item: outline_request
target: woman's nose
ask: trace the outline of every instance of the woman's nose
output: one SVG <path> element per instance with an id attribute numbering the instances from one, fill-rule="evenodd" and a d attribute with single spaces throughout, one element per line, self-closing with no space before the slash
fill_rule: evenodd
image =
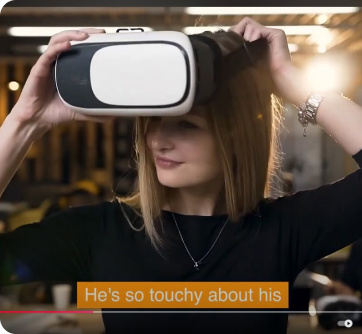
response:
<path id="1" fill-rule="evenodd" d="M 160 150 L 163 149 L 168 149 L 173 147 L 174 146 L 173 142 L 173 138 L 174 130 L 171 123 L 169 122 L 164 122 L 160 121 L 156 123 L 158 124 L 154 124 L 149 134 L 151 141 L 152 148 Z"/>

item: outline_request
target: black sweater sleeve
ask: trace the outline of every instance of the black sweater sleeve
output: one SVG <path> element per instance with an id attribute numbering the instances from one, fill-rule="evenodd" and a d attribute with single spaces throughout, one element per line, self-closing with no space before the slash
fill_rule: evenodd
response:
<path id="1" fill-rule="evenodd" d="M 352 156 L 355 161 L 356 161 L 360 168 L 362 167 L 362 148 L 358 153 Z"/>
<path id="2" fill-rule="evenodd" d="M 297 275 L 306 265 L 332 253 L 352 243 L 362 237 L 362 168 L 359 169 L 342 179 L 331 184 L 325 185 L 313 190 L 301 191 L 291 195 L 278 198 L 274 203 L 274 215 L 278 215 L 281 226 L 280 237 L 284 246 L 282 251 L 288 253 L 290 258 L 291 276 Z M 362 167 L 362 150 L 352 157 Z"/>
<path id="3" fill-rule="evenodd" d="M 0 284 L 4 285 L 43 280 L 75 280 L 80 281 L 89 280 L 90 263 L 95 240 L 94 236 L 100 235 L 98 229 L 100 224 L 104 205 L 97 205 L 74 208 L 52 215 L 37 223 L 27 224 L 7 233 L 0 234 Z"/>
<path id="4" fill-rule="evenodd" d="M 353 289 L 357 291 L 362 291 L 362 239 L 360 239 L 352 245 L 351 250 L 349 256 L 345 262 L 344 268 L 340 278 L 342 281 Z"/>

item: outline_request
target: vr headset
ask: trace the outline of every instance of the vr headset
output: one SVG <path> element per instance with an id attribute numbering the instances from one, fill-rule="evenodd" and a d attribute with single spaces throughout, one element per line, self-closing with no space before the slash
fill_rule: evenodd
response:
<path id="1" fill-rule="evenodd" d="M 239 48 L 223 58 L 219 45 L 212 39 L 202 35 L 187 35 L 178 31 L 124 32 L 97 34 L 90 35 L 85 41 L 73 42 L 69 50 L 60 54 L 54 65 L 54 79 L 58 93 L 62 101 L 74 111 L 90 115 L 131 116 L 170 115 L 179 115 L 187 113 L 193 106 L 207 103 L 215 94 L 222 80 L 226 77 L 231 76 L 246 67 L 255 65 L 266 53 L 267 45 L 264 39 L 245 43 Z"/>

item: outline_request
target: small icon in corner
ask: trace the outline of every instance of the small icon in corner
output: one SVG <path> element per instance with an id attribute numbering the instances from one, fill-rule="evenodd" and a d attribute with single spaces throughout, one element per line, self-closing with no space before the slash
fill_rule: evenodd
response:
<path id="1" fill-rule="evenodd" d="M 13 334 L 9 332 L 4 329 L 1 323 L 1 319 L 0 322 L 0 334 Z"/>
<path id="2" fill-rule="evenodd" d="M 353 325 L 353 321 L 349 319 L 348 319 L 344 321 L 344 326 L 348 328 L 351 328 Z"/>
<path id="3" fill-rule="evenodd" d="M 348 319 L 344 321 L 342 320 L 343 321 L 338 321 L 338 326 L 342 327 L 351 328 L 353 325 L 353 321 L 350 319 Z"/>

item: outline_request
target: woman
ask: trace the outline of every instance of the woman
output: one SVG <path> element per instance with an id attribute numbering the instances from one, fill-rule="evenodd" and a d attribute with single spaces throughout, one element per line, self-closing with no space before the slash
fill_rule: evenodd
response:
<path id="1" fill-rule="evenodd" d="M 80 281 L 289 281 L 291 286 L 298 273 L 308 264 L 347 245 L 362 236 L 361 214 L 362 174 L 361 169 L 334 184 L 272 200 L 267 198 L 268 181 L 273 169 L 276 155 L 274 148 L 278 121 L 277 104 L 271 96 L 271 86 L 266 79 L 269 71 L 279 95 L 296 105 L 306 101 L 311 115 L 306 115 L 306 107 L 301 105 L 300 120 L 304 127 L 315 119 L 361 166 L 362 162 L 362 108 L 332 91 L 323 97 L 310 94 L 297 69 L 292 63 L 283 31 L 266 28 L 247 17 L 228 31 L 212 35 L 225 55 L 246 41 L 252 41 L 262 37 L 268 41 L 268 62 L 254 68 L 248 68 L 224 82 L 215 99 L 183 116 L 137 118 L 138 183 L 132 196 L 108 203 L 71 209 L 48 218 L 38 224 L 26 225 L 13 232 L 0 236 L 2 260 L 2 280 L 4 284 L 41 279 L 73 279 Z M 48 49 L 40 58 L 33 68 L 20 98 L 0 130 L 0 183 L 2 192 L 16 171 L 31 143 L 53 127 L 68 120 L 104 120 L 70 112 L 60 101 L 52 87 L 50 67 L 57 54 L 68 49 L 70 40 L 85 40 L 88 34 L 102 32 L 95 30 L 62 32 L 52 37 Z M 103 313 L 107 333 L 179 332 L 268 333 L 286 333 L 287 314 L 253 313 L 167 313 Z"/>

